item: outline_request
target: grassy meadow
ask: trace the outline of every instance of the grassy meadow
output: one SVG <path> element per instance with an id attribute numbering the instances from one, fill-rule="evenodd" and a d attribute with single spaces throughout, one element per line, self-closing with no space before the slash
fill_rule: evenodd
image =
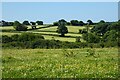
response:
<path id="1" fill-rule="evenodd" d="M 3 49 L 2 60 L 3 64 L 2 65 L 2 77 L 5 78 L 116 78 L 118 75 L 118 49 L 116 48 L 94 48 L 95 53 L 94 56 L 89 55 L 88 51 L 87 53 L 88 48 L 83 48 L 85 49 L 80 48 L 82 49 Z"/>

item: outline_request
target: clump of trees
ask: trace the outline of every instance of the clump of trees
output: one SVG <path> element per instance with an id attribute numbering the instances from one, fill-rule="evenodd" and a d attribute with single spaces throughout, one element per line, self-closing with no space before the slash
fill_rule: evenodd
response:
<path id="1" fill-rule="evenodd" d="M 30 25 L 29 21 L 25 21 L 21 24 L 26 25 Z"/>
<path id="2" fill-rule="evenodd" d="M 92 20 L 88 20 L 87 22 L 89 25 L 93 25 L 94 23 L 93 24 Z"/>
<path id="3" fill-rule="evenodd" d="M 93 25 L 94 23 L 90 20 L 87 21 L 87 23 L 85 23 L 82 21 L 74 20 L 70 20 L 72 21 L 68 22 L 63 19 L 61 20 L 64 20 L 66 23 L 66 25 L 78 26 L 82 26 L 87 25 L 88 22 L 90 24 L 88 25 Z M 59 21 L 58 23 L 58 21 L 54 22 L 53 21 L 53 26 L 58 26 Z"/>
<path id="4" fill-rule="evenodd" d="M 59 20 L 58 23 L 58 25 L 57 32 L 61 34 L 61 35 L 59 36 L 64 37 L 67 32 L 68 34 L 68 30 L 66 26 L 64 25 L 66 25 L 66 21 L 62 19 L 63 20 Z"/>
<path id="5" fill-rule="evenodd" d="M 30 22 L 31 24 L 32 29 L 36 29 L 36 23 L 34 22 Z"/>
<path id="6" fill-rule="evenodd" d="M 71 25 L 76 26 L 82 26 L 86 24 L 82 21 L 74 20 L 69 21 L 71 22 Z"/>
<path id="7" fill-rule="evenodd" d="M 13 28 L 14 26 L 15 30 L 20 31 L 27 31 L 27 27 L 19 22 L 17 21 L 15 21 L 13 25 Z"/>
<path id="8" fill-rule="evenodd" d="M 87 41 L 89 43 L 99 43 L 100 41 L 100 37 L 96 35 L 93 33 L 85 33 L 87 34 L 83 34 L 83 39 Z"/>
<path id="9" fill-rule="evenodd" d="M 0 26 L 4 27 L 5 26 L 13 26 L 14 22 L 7 22 L 3 20 L 1 21 L 0 22 Z"/>
<path id="10" fill-rule="evenodd" d="M 36 21 L 37 25 L 43 25 L 43 21 Z"/>
<path id="11" fill-rule="evenodd" d="M 90 42 L 91 43 L 98 43 L 95 45 L 98 45 L 102 47 L 109 47 L 118 46 L 119 40 L 118 42 L 119 38 L 118 40 L 119 37 L 119 34 L 118 34 L 120 30 L 119 26 L 120 27 L 119 21 L 117 22 L 106 22 L 102 20 L 92 28 L 90 32 L 84 33 L 83 34 L 83 38 L 87 43 L 88 41 L 88 46 Z M 78 31 L 82 33 L 82 30 Z M 91 46 L 93 46 L 92 44 Z"/>

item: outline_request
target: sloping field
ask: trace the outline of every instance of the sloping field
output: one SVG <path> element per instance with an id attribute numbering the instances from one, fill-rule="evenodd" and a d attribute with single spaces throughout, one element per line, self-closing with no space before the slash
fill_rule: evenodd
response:
<path id="1" fill-rule="evenodd" d="M 67 26 L 69 32 L 65 35 L 67 37 L 59 37 L 59 35 L 61 35 L 56 32 L 57 28 L 57 26 L 49 27 L 45 28 L 44 26 L 37 26 L 38 29 L 34 30 L 29 30 L 25 32 L 37 33 L 44 36 L 46 40 L 47 39 L 50 40 L 54 38 L 55 40 L 66 41 L 71 42 L 75 42 L 76 41 L 76 37 L 81 37 L 83 36 L 77 32 L 79 32 L 79 28 L 80 29 L 86 28 L 83 26 Z M 11 26 L 8 27 L 8 26 L 4 27 L 0 27 L 1 32 L 2 30 L 2 34 L 0 34 L 1 35 L 6 35 L 10 36 L 15 34 L 19 34 L 24 32 L 26 31 L 15 31 L 13 27 Z M 31 29 L 31 26 L 28 26 L 28 29 Z M 81 39 L 81 41 L 84 41 L 82 38 Z"/>

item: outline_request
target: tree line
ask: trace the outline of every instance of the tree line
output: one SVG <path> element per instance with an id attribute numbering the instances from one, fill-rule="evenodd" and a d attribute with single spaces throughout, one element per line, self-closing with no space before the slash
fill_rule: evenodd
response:
<path id="1" fill-rule="evenodd" d="M 67 48 L 72 48 L 89 47 L 113 47 L 117 46 L 116 47 L 120 45 L 120 41 L 119 40 L 120 36 L 119 32 L 120 34 L 120 20 L 115 22 L 106 22 L 102 20 L 96 24 L 91 28 L 93 29 L 89 29 L 91 24 L 91 22 L 88 22 L 88 23 L 85 27 L 84 29 L 79 29 L 79 33 L 82 34 L 83 41 L 84 40 L 87 42 L 81 42 L 80 37 L 76 37 L 76 42 L 64 42 L 57 40 L 45 40 L 44 37 L 38 34 L 38 35 L 31 34 L 29 33 L 18 35 L 14 35 L 10 37 L 6 36 L 2 36 L 2 41 L 4 42 L 2 42 L 4 47 L 6 46 L 10 46 L 14 45 L 17 46 L 21 45 L 21 47 L 25 46 L 25 44 L 28 45 L 28 48 L 31 48 L 30 46 L 32 46 L 32 48 L 36 48 L 40 47 L 38 48 L 63 48 L 63 46 Z M 63 19 L 62 19 L 58 21 L 58 27 L 56 32 L 58 32 L 62 38 L 63 37 L 68 33 L 68 31 L 67 26 L 66 28 L 67 22 Z M 28 29 L 26 28 L 25 27 L 25 26 L 17 21 L 15 21 L 13 26 L 17 28 L 16 29 L 23 28 Z M 33 44 L 30 43 L 33 42 Z M 16 26 L 18 26 L 20 27 L 18 27 Z M 22 40 L 24 41 L 21 41 Z"/>

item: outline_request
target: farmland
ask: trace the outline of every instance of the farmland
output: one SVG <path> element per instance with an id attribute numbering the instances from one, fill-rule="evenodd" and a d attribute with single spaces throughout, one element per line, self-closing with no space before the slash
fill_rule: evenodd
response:
<path id="1" fill-rule="evenodd" d="M 46 28 L 42 28 L 40 27 L 45 27 L 43 26 L 37 26 L 37 28 L 40 28 L 42 29 L 33 30 L 31 31 L 29 30 L 25 32 L 37 33 L 44 36 L 45 39 L 51 40 L 53 37 L 55 40 L 66 41 L 71 42 L 75 42 L 75 38 L 81 36 L 83 36 L 77 32 L 79 32 L 79 29 L 82 29 L 86 27 L 82 26 L 78 26 L 80 27 L 74 26 L 67 26 L 69 31 L 69 33 L 65 35 L 69 37 L 59 37 L 59 34 L 55 31 L 57 30 L 57 26 L 50 27 Z M 3 31 L 1 35 L 6 35 L 11 36 L 11 35 L 23 33 L 21 30 L 21 32 L 17 31 L 16 32 L 12 26 L 7 26 L 9 27 L 5 26 L 7 27 L 0 27 L 0 30 Z M 31 29 L 30 25 L 29 27 L 28 25 L 28 29 Z M 83 41 L 82 38 L 81 40 Z"/>
<path id="2" fill-rule="evenodd" d="M 117 78 L 118 74 L 118 49 L 116 48 L 94 48 L 95 53 L 94 56 L 92 56 L 88 55 L 88 51 L 87 53 L 88 48 L 82 48 L 80 49 L 3 49 L 2 60 L 3 64 L 2 65 L 2 77 L 5 78 Z"/>
<path id="3" fill-rule="evenodd" d="M 116 17 L 120 13 L 118 9 L 118 2 L 108 2 L 106 3 L 102 2 L 96 3 L 98 2 L 91 2 L 67 1 L 63 2 L 63 1 L 46 2 L 42 1 L 30 1 L 28 0 L 24 2 L 18 1 L 19 2 L 9 1 L 1 2 L 1 14 L 2 12 L 0 23 L 0 39 L 1 53 L 0 57 L 1 61 L 1 80 L 12 79 L 35 79 L 42 80 L 47 79 L 58 80 L 62 80 L 66 79 L 71 80 L 110 80 L 120 80 L 120 62 L 119 50 L 120 46 L 120 16 Z"/>
<path id="4" fill-rule="evenodd" d="M 45 49 L 37 48 L 33 49 L 27 48 L 29 49 L 18 48 L 17 50 L 17 47 L 11 48 L 7 47 L 2 49 L 2 78 L 117 78 L 119 74 L 118 71 L 118 49 L 117 47 L 103 48 L 87 48 L 89 47 L 83 48 L 77 48 L 71 49 L 67 48 L 53 49 Z M 55 26 L 43 28 L 44 26 L 45 25 L 41 26 L 37 26 L 38 29 L 31 30 L 31 28 L 29 25 L 27 31 L 17 31 L 12 27 L 14 26 L 4 27 L 0 27 L 0 30 L 3 31 L 1 35 L 6 35 L 11 36 L 15 34 L 28 33 L 33 33 L 42 35 L 45 39 L 45 40 L 49 40 L 53 39 L 63 41 L 74 42 L 76 41 L 76 37 L 81 37 L 81 42 L 85 42 L 82 38 L 82 34 L 78 33 L 79 31 L 79 29 L 83 29 L 87 27 L 83 26 L 67 26 L 69 32 L 66 35 L 65 33 L 65 37 L 60 37 L 58 33 L 56 32 L 57 28 L 57 26 Z M 92 51 L 93 53 L 92 55 L 91 53 Z"/>

